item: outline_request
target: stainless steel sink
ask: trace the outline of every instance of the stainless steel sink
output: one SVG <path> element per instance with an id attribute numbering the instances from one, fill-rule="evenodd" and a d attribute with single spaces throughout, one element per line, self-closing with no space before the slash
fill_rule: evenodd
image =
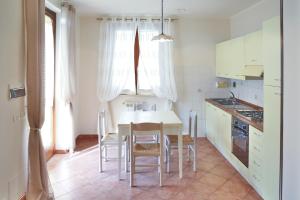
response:
<path id="1" fill-rule="evenodd" d="M 242 105 L 234 99 L 230 98 L 217 98 L 215 99 L 211 99 L 214 101 L 222 105 L 227 106 L 233 106 Z"/>
<path id="2" fill-rule="evenodd" d="M 223 105 L 225 108 L 237 110 L 254 110 L 250 107 L 245 105 L 239 104 L 237 105 Z"/>
<path id="3" fill-rule="evenodd" d="M 211 99 L 214 101 L 220 104 L 226 108 L 230 109 L 239 110 L 253 110 L 252 108 L 246 105 L 240 103 L 234 99 L 232 98 L 217 98 L 215 99 Z"/>

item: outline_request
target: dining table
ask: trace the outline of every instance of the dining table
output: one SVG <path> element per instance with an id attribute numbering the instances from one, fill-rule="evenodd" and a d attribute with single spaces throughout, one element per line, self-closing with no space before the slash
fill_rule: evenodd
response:
<path id="1" fill-rule="evenodd" d="M 130 135 L 130 126 L 131 122 L 134 123 L 163 123 L 163 135 L 178 135 L 178 146 L 179 174 L 179 178 L 182 178 L 183 174 L 183 139 L 182 135 L 183 123 L 179 118 L 174 111 L 127 111 L 121 113 L 118 122 L 117 121 L 118 127 L 118 176 L 121 181 L 121 170 L 122 172 L 121 166 L 122 158 L 121 160 L 122 154 L 122 138 Z M 164 141 L 159 141 L 162 142 Z"/>

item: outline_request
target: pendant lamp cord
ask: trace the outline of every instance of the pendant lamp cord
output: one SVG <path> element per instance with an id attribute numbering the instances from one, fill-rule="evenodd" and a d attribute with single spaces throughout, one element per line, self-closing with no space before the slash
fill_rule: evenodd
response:
<path id="1" fill-rule="evenodd" d="M 162 12 L 161 19 L 161 23 L 162 35 L 164 33 L 164 29 L 163 25 L 164 21 L 164 15 L 163 11 L 164 13 L 163 4 L 164 3 L 163 0 L 161 0 L 161 5 L 162 3 L 161 10 L 161 14 Z"/>

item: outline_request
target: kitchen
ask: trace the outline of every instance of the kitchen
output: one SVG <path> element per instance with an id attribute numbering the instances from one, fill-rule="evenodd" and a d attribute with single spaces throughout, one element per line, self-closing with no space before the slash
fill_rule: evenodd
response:
<path id="1" fill-rule="evenodd" d="M 281 98 L 280 84 L 281 76 L 280 67 L 281 63 L 280 56 L 280 17 L 276 17 L 262 22 L 262 29 L 252 33 L 220 43 L 216 45 L 216 77 L 227 78 L 217 82 L 215 87 L 231 87 L 230 98 L 216 98 L 206 99 L 206 133 L 208 139 L 236 169 L 256 190 L 264 199 L 278 199 L 280 174 L 280 105 Z M 253 104 L 244 100 L 245 96 L 253 96 L 252 103 L 258 97 L 251 90 L 245 95 L 245 91 L 238 91 L 245 89 L 243 84 L 262 85 L 263 98 L 260 104 L 261 106 Z M 240 95 L 241 99 L 236 98 L 234 92 Z"/>
<path id="2" fill-rule="evenodd" d="M 174 62 L 174 73 L 164 73 L 175 77 L 176 88 L 172 104 L 169 98 L 162 98 L 150 91 L 143 93 L 138 88 L 134 74 L 130 73 L 131 92 L 123 92 L 109 102 L 113 127 L 117 132 L 119 115 L 142 106 L 150 104 L 150 110 L 174 112 L 182 125 L 182 132 L 186 134 L 189 128 L 189 110 L 193 110 L 198 114 L 196 119 L 197 151 L 193 156 L 193 165 L 183 157 L 187 152 L 172 153 L 170 172 L 163 173 L 166 185 L 160 188 L 152 172 L 138 175 L 138 187 L 129 187 L 127 170 L 122 171 L 123 180 L 116 178 L 120 172 L 117 161 L 123 159 L 123 153 L 112 154 L 113 159 L 103 162 L 104 173 L 98 171 L 98 123 L 97 118 L 100 105 L 96 90 L 102 85 L 97 82 L 100 56 L 99 37 L 104 23 L 110 23 L 111 18 L 131 24 L 137 23 L 140 28 L 149 19 L 154 23 L 160 22 L 160 1 L 151 1 L 130 0 L 130 3 L 118 0 L 71 0 L 67 1 L 55 0 L 45 0 L 46 7 L 57 14 L 57 26 L 63 26 L 65 21 L 61 19 L 61 13 L 75 9 L 72 31 L 77 36 L 72 38 L 77 49 L 73 48 L 75 90 L 72 102 L 55 99 L 55 116 L 53 128 L 52 154 L 48 164 L 49 175 L 55 199 L 122 199 L 125 195 L 127 199 L 230 199 L 252 199 L 281 200 L 283 186 L 286 200 L 296 200 L 298 189 L 297 181 L 298 165 L 294 164 L 296 148 L 298 144 L 296 133 L 299 125 L 294 107 L 299 103 L 290 90 L 289 96 L 290 113 L 285 113 L 287 133 L 290 137 L 288 142 L 282 139 L 283 114 L 282 105 L 283 87 L 281 31 L 280 0 L 249 0 L 199 1 L 191 0 L 187 3 L 179 0 L 165 1 L 165 26 L 170 24 L 175 27 L 172 33 L 174 56 L 165 58 Z M 1 146 L 3 156 L 1 160 L 0 199 L 31 199 L 27 195 L 28 142 L 27 105 L 24 98 L 8 100 L 6 95 L 1 95 L 1 108 L 5 111 L 0 113 L 3 124 L 1 135 Z M 23 29 L 23 4 L 17 0 L 4 2 L 1 8 L 3 27 L 1 34 L 1 41 L 16 44 L 9 49 L 4 44 L 1 49 L 13 56 L 4 56 L 0 58 L 5 73 L 1 81 L 2 91 L 7 92 L 7 85 L 24 86 L 26 81 L 24 77 L 26 61 L 22 50 L 24 46 Z M 77 151 L 77 140 L 83 138 L 91 139 L 93 144 L 85 144 L 87 149 Z M 294 81 L 298 80 L 297 74 L 287 70 L 294 79 L 284 79 L 289 87 L 295 89 Z M 284 162 L 290 164 L 283 172 L 282 142 L 285 142 L 286 153 Z M 116 57 L 123 64 L 127 57 L 132 62 L 131 55 Z M 134 24 L 133 31 L 136 43 L 139 29 Z M 65 107 L 68 113 L 65 117 L 58 114 Z M 141 52 L 145 51 L 143 41 L 141 37 Z M 149 187 L 142 184 L 148 181 L 154 184 Z M 159 33 L 161 23 L 155 30 L 155 34 Z M 141 80 L 142 85 L 147 85 L 147 79 Z M 7 16 L 11 17 L 12 23 L 7 23 Z M 64 125 L 68 126 L 68 131 L 61 129 Z M 60 91 L 56 91 L 55 98 L 60 96 Z M 289 20 L 295 23 L 291 13 Z M 290 11 L 293 3 L 288 3 Z M 134 68 L 128 65 L 131 73 Z M 9 151 L 11 156 L 3 155 Z M 296 55 L 290 51 L 288 55 Z"/>

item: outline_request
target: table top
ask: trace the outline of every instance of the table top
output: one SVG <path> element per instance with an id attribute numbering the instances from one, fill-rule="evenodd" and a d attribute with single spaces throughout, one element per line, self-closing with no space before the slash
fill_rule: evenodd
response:
<path id="1" fill-rule="evenodd" d="M 125 112 L 121 114 L 119 119 L 118 121 L 118 125 L 129 125 L 131 122 L 136 123 L 143 123 L 147 122 L 152 123 L 158 123 L 162 122 L 164 125 L 181 126 L 182 126 L 182 122 L 175 113 L 174 111 L 144 111 L 146 112 L 139 111 L 133 112 L 135 111 L 128 111 L 130 112 Z"/>

